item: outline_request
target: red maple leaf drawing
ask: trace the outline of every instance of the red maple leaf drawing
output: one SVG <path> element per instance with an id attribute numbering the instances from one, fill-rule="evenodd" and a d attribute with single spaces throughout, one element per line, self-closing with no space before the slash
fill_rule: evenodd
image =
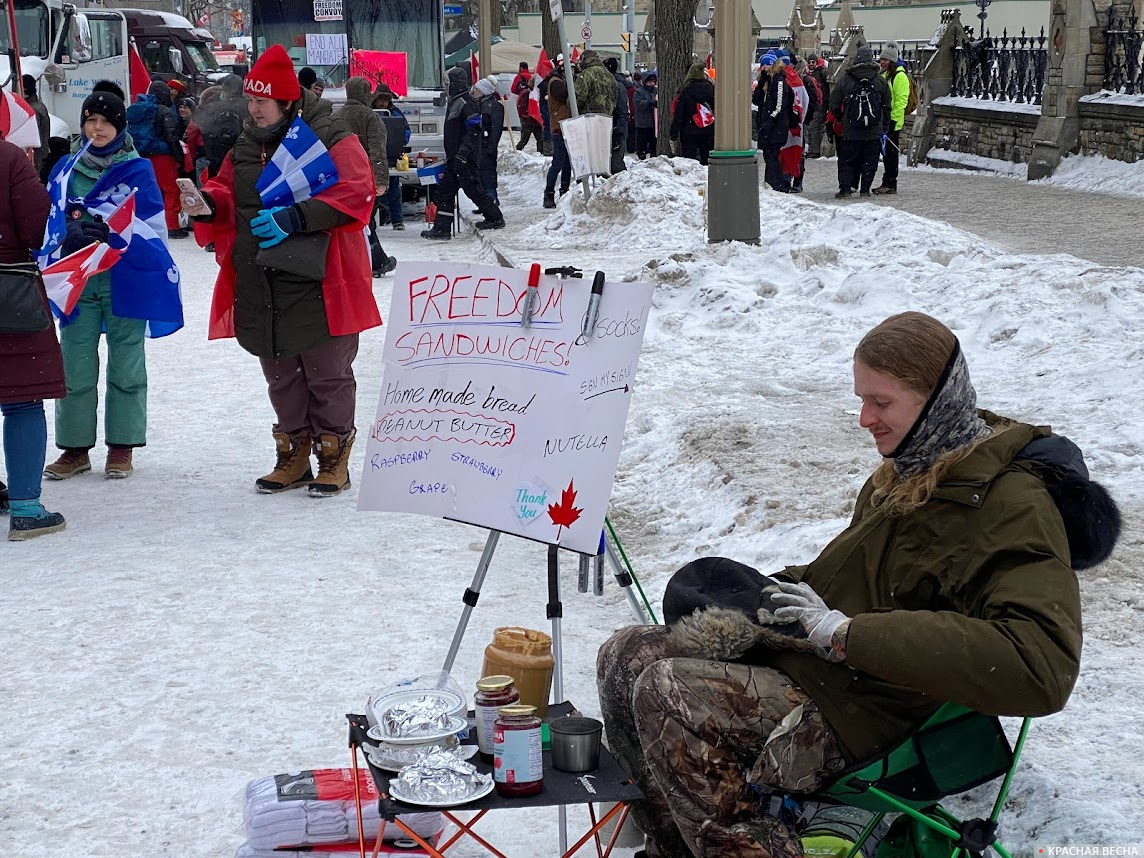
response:
<path id="1" fill-rule="evenodd" d="M 559 541 L 562 527 L 570 526 L 577 521 L 583 509 L 573 507 L 577 494 L 574 488 L 571 478 L 569 485 L 561 494 L 561 501 L 557 504 L 549 504 L 548 509 L 548 514 L 553 524 L 558 525 L 557 541 Z"/>

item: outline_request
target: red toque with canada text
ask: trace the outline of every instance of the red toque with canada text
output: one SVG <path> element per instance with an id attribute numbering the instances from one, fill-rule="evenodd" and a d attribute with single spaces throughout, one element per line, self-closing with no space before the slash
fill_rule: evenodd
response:
<path id="1" fill-rule="evenodd" d="M 291 102 L 297 100 L 301 95 L 301 89 L 291 60 L 285 49 L 281 45 L 275 44 L 263 52 L 245 77 L 244 84 L 244 93 L 253 96 Z"/>

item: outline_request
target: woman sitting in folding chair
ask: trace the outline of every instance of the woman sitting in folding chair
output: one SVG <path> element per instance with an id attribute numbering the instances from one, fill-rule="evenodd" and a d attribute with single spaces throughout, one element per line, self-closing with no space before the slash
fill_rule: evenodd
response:
<path id="1" fill-rule="evenodd" d="M 664 597 L 664 614 L 671 627 L 645 626 L 619 630 L 599 651 L 598 678 L 608 744 L 648 797 L 634 816 L 647 836 L 647 856 L 745 858 L 784 858 L 803 854 L 795 831 L 765 813 L 771 792 L 812 793 L 833 782 L 844 768 L 887 754 L 948 701 L 991 715 L 1038 717 L 1063 709 L 1078 674 L 1081 645 L 1081 610 L 1075 570 L 1095 565 L 1108 556 L 1120 531 L 1119 513 L 1105 490 L 1090 480 L 1078 447 L 1049 430 L 978 411 L 964 356 L 952 331 L 929 316 L 910 312 L 888 318 L 865 335 L 854 353 L 854 384 L 862 403 L 859 424 L 870 432 L 884 461 L 862 488 L 851 523 L 807 566 L 789 567 L 770 579 L 736 562 L 716 557 L 694 561 L 676 573 Z"/>

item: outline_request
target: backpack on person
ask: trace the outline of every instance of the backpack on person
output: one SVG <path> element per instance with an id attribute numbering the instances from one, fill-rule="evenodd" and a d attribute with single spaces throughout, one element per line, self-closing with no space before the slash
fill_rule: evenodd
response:
<path id="1" fill-rule="evenodd" d="M 242 132 L 244 119 L 243 112 L 238 107 L 227 104 L 220 104 L 220 109 L 211 116 L 209 129 L 203 129 L 204 151 L 209 163 L 212 175 L 217 172 L 226 156 L 234 146 Z"/>
<path id="2" fill-rule="evenodd" d="M 906 74 L 906 78 L 909 82 L 909 96 L 906 100 L 906 115 L 907 117 L 917 109 L 917 102 L 921 96 L 917 92 L 917 82 L 904 71 L 900 73 Z"/>
<path id="3" fill-rule="evenodd" d="M 882 96 L 875 87 L 873 78 L 855 78 L 855 88 L 847 97 L 844 112 L 847 125 L 851 128 L 870 128 L 882 124 Z"/>
<path id="4" fill-rule="evenodd" d="M 157 102 L 154 96 L 146 95 L 142 99 L 131 105 L 126 109 L 127 128 L 136 149 L 142 155 L 170 154 L 169 147 L 160 132 L 159 125 L 161 120 L 159 111 L 168 109 Z"/>

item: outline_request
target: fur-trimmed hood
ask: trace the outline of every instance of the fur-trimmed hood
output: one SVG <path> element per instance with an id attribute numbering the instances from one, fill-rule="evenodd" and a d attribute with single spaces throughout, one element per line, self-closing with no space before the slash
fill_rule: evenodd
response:
<path id="1" fill-rule="evenodd" d="M 1072 568 L 1079 571 L 1099 565 L 1110 556 L 1121 534 L 1122 518 L 1118 506 L 1105 487 L 1092 480 L 1079 447 L 1066 436 L 1052 435 L 1029 442 L 1017 455 L 1015 464 L 1025 467 L 1043 482 L 1061 514 L 1068 539 Z"/>

